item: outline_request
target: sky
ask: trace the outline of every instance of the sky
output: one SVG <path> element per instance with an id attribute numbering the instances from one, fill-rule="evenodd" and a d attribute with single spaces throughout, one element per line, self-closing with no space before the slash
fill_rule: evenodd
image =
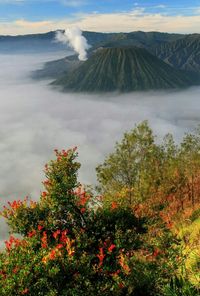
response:
<path id="1" fill-rule="evenodd" d="M 110 32 L 126 32 L 138 30 L 149 31 L 156 31 L 182 33 L 200 33 L 200 0 L 139 0 L 137 1 L 127 0 L 39 0 L 0 0 L 0 35 L 12 35 L 45 32 L 52 30 L 63 29 L 74 25 L 78 26 L 83 30 Z"/>

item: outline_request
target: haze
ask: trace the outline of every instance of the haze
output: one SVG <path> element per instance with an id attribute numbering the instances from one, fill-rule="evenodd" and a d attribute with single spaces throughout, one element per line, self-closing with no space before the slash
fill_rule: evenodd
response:
<path id="1" fill-rule="evenodd" d="M 66 52 L 59 52 L 46 55 L 42 54 L 13 55 L 0 55 L 0 186 L 0 208 L 10 200 L 22 199 L 27 195 L 37 200 L 42 189 L 41 182 L 44 178 L 43 169 L 45 163 L 54 157 L 53 149 L 64 149 L 78 145 L 79 159 L 82 165 L 80 172 L 80 181 L 88 184 L 96 182 L 95 167 L 105 158 L 106 154 L 113 150 L 115 142 L 121 139 L 124 132 L 132 128 L 135 124 L 147 119 L 159 139 L 167 133 L 172 132 L 178 142 L 185 132 L 192 130 L 200 123 L 199 87 L 191 88 L 185 91 L 132 93 L 124 95 L 115 94 L 105 95 L 87 95 L 62 93 L 52 89 L 48 86 L 49 81 L 36 82 L 30 79 L 30 72 L 41 67 L 43 62 L 65 56 Z M 7 235 L 7 228 L 1 223 L 0 239 L 2 244 Z"/>

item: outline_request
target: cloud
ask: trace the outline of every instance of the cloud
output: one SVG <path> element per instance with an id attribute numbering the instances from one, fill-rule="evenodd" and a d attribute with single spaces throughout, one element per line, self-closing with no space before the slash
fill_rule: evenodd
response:
<path id="1" fill-rule="evenodd" d="M 163 4 L 159 4 L 159 5 L 154 6 L 154 8 L 159 8 L 163 9 L 167 8 L 167 6 Z"/>
<path id="2" fill-rule="evenodd" d="M 111 32 L 116 31 L 118 32 L 123 31 L 123 32 L 140 30 L 147 31 L 175 32 L 180 33 L 200 33 L 200 15 L 190 16 L 185 16 L 181 15 L 175 16 L 163 15 L 159 13 L 146 13 L 144 9 L 139 9 L 126 13 L 104 14 L 83 15 L 81 19 L 77 21 L 79 27 L 83 29 L 95 30 L 107 32 Z"/>
<path id="3" fill-rule="evenodd" d="M 200 13 L 197 11 L 195 15 L 167 15 L 159 13 L 149 13 L 143 8 L 136 7 L 135 9 L 129 12 L 117 13 L 106 13 L 76 14 L 72 20 L 72 18 L 68 18 L 60 20 L 45 20 L 37 22 L 33 22 L 21 19 L 13 22 L 6 22 L 4 21 L 0 22 L 0 34 L 9 34 L 13 35 L 18 34 L 23 34 L 45 32 L 52 30 L 63 29 L 70 26 L 78 26 L 83 30 L 87 30 L 101 32 L 124 32 L 140 30 L 147 31 L 173 32 L 180 33 L 200 33 Z"/>
<path id="4" fill-rule="evenodd" d="M 43 168 L 46 162 L 54 157 L 53 148 L 66 149 L 77 145 L 79 149 L 80 160 L 82 165 L 79 176 L 80 180 L 84 183 L 95 183 L 96 176 L 95 169 L 98 163 L 102 162 L 106 154 L 112 151 L 116 141 L 121 139 L 124 132 L 131 129 L 135 123 L 148 119 L 158 138 L 169 132 L 173 133 L 176 139 L 180 140 L 184 133 L 193 129 L 200 121 L 199 87 L 177 92 L 153 92 L 135 93 L 123 95 L 110 94 L 110 96 L 60 93 L 49 88 L 48 81 L 38 82 L 33 81 L 28 77 L 31 70 L 40 68 L 44 60 L 52 60 L 65 55 L 64 51 L 56 56 L 54 54 L 16 55 L 0 55 L 0 137 L 0 208 L 10 200 L 24 198 L 27 194 L 37 201 L 42 186 L 40 182 L 44 179 Z M 0 238 L 4 239 L 7 235 L 6 229 L 1 223 Z"/>
<path id="5" fill-rule="evenodd" d="M 195 10 L 193 12 L 195 13 L 193 14 L 200 15 L 200 6 L 193 9 Z"/>
<path id="6" fill-rule="evenodd" d="M 64 5 L 64 6 L 73 7 L 78 7 L 78 8 L 82 6 L 87 4 L 88 2 L 85 0 L 60 0 L 60 3 Z"/>
<path id="7" fill-rule="evenodd" d="M 35 22 L 31 22 L 21 19 L 17 20 L 16 19 L 15 23 L 17 27 L 25 28 L 24 27 L 31 29 L 40 29 L 42 27 L 47 27 L 51 25 L 51 21 L 45 21 Z"/>

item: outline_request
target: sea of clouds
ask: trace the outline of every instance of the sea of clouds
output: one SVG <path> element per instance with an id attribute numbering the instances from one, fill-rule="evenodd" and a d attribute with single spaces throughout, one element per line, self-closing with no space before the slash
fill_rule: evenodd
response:
<path id="1" fill-rule="evenodd" d="M 186 132 L 193 130 L 200 122 L 200 87 L 191 88 L 183 91 L 159 92 L 147 92 L 124 94 L 95 95 L 62 93 L 52 89 L 49 85 L 49 81 L 34 81 L 29 77 L 32 70 L 40 68 L 44 62 L 66 56 L 63 52 L 45 54 L 19 55 L 0 55 L 0 179 L 0 208 L 10 200 L 21 199 L 28 195 L 33 199 L 37 200 L 42 189 L 41 182 L 44 178 L 43 168 L 46 162 L 54 157 L 53 149 L 66 149 L 70 147 L 78 146 L 79 158 L 82 165 L 79 176 L 81 182 L 89 184 L 96 181 L 95 167 L 104 159 L 107 154 L 113 150 L 115 142 L 121 139 L 124 132 L 133 128 L 135 124 L 147 119 L 159 139 L 169 132 L 173 134 L 178 142 Z M 1 219 L 0 238 L 2 247 L 3 241 L 8 235 L 8 231 Z"/>

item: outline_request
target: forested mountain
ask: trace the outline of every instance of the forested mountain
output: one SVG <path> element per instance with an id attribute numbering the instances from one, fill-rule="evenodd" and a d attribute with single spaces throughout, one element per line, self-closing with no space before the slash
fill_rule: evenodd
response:
<path id="1" fill-rule="evenodd" d="M 139 90 L 158 89 L 165 89 L 185 87 L 193 84 L 193 82 L 187 74 L 171 67 L 151 54 L 145 48 L 131 47 L 124 47 L 120 48 L 101 48 L 94 53 L 89 59 L 77 68 L 54 82 L 55 85 L 62 85 L 64 90 L 94 92 L 98 92 L 119 91 L 126 92 Z"/>

